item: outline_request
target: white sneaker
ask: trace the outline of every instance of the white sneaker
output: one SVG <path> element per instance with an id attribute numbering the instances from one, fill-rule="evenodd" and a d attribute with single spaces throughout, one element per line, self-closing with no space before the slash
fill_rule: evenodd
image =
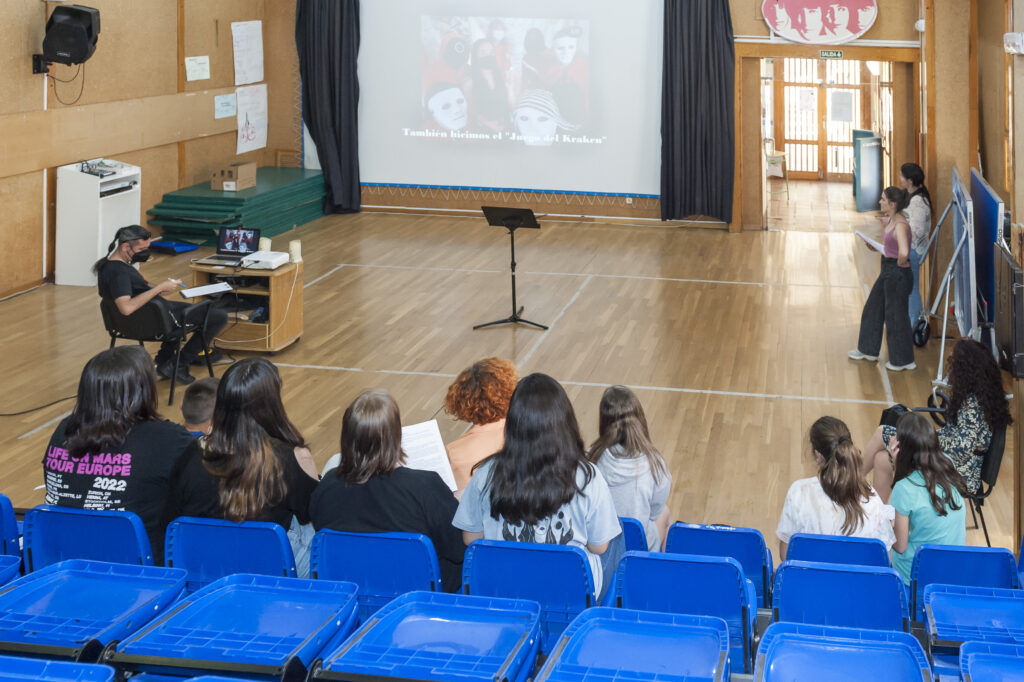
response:
<path id="1" fill-rule="evenodd" d="M 877 356 L 870 355 L 864 354 L 858 350 L 855 349 L 848 352 L 848 358 L 856 360 L 877 361 Z"/>
<path id="2" fill-rule="evenodd" d="M 917 368 L 917 366 L 915 362 L 900 366 L 897 366 L 887 361 L 885 365 L 886 369 L 890 371 L 899 372 L 897 371 L 913 370 Z"/>

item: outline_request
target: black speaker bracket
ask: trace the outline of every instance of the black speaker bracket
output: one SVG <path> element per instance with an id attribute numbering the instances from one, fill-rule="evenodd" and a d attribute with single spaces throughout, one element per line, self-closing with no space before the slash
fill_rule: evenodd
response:
<path id="1" fill-rule="evenodd" d="M 51 62 L 46 61 L 43 54 L 32 54 L 32 74 L 44 74 L 49 73 L 48 67 Z"/>

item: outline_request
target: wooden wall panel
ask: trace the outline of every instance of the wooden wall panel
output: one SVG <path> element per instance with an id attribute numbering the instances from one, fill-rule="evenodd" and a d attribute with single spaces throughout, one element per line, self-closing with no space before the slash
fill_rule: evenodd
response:
<path id="1" fill-rule="evenodd" d="M 865 40 L 917 41 L 919 36 L 913 26 L 918 17 L 917 1 L 912 0 L 878 0 L 879 13 L 874 24 L 861 38 Z M 738 36 L 749 36 L 768 37 L 769 31 L 760 10 L 762 0 L 729 0 L 734 34 Z M 963 0 L 950 0 L 955 3 Z"/>
<path id="2" fill-rule="evenodd" d="M 916 125 L 914 117 L 914 100 L 916 95 L 914 91 L 913 71 L 914 65 L 910 63 L 898 62 L 893 65 L 893 110 L 894 123 L 893 138 L 893 155 L 897 167 L 903 163 L 910 162 L 918 162 L 916 158 Z"/>
<path id="3" fill-rule="evenodd" d="M 979 132 L 980 152 L 984 175 L 994 190 L 1008 203 L 1009 197 L 1005 185 L 1004 133 L 1006 126 L 1006 96 L 1004 58 L 1002 39 L 1005 28 L 1005 12 L 996 11 L 997 2 L 991 0 L 982 3 L 986 10 L 978 12 L 979 48 L 978 62 L 979 114 Z"/>
<path id="4" fill-rule="evenodd" d="M 3 208 L 3 217 L 0 221 L 0 242 L 3 246 L 3 265 L 0 269 L 0 296 L 42 280 L 43 260 L 42 220 L 43 198 L 43 171 L 39 171 L 0 179 L 0 204 Z"/>
<path id="5" fill-rule="evenodd" d="M 740 136 L 736 141 L 742 151 L 742 171 L 736 176 L 736 181 L 742 183 L 742 210 L 741 223 L 744 230 L 755 230 L 763 228 L 763 196 L 761 120 L 759 103 L 761 96 L 760 60 L 756 58 L 742 58 L 740 67 L 742 92 L 741 96 L 742 108 L 741 112 L 742 120 Z"/>
<path id="6" fill-rule="evenodd" d="M 210 56 L 211 79 L 206 80 L 186 82 L 185 89 L 191 91 L 234 86 L 234 73 L 231 22 L 264 20 L 264 2 L 249 0 L 219 0 L 211 3 L 207 0 L 185 0 L 185 56 Z M 264 24 L 264 42 L 265 74 L 270 62 L 277 58 L 266 47 L 267 26 Z M 278 0 L 278 4 L 295 4 Z"/>
<path id="7" fill-rule="evenodd" d="M 273 55 L 273 59 L 267 60 L 265 75 L 270 88 L 274 90 L 274 96 L 269 99 L 269 126 L 268 143 L 262 164 L 267 165 L 276 165 L 276 150 L 301 150 L 302 143 L 301 122 L 300 83 L 297 52 L 295 44 L 295 16 L 296 2 L 267 2 L 264 30 L 265 52 Z M 281 160 L 283 165 L 301 165 L 301 156 Z"/>
<path id="8" fill-rule="evenodd" d="M 142 187 L 140 224 L 145 225 L 146 211 L 160 201 L 164 193 L 178 189 L 177 166 L 178 155 L 177 144 L 169 144 L 161 146 L 119 154 L 116 158 L 120 161 L 139 166 L 142 170 Z"/>
<path id="9" fill-rule="evenodd" d="M 0 5 L 0 94 L 0 114 L 6 114 L 34 110 L 42 107 L 43 93 L 43 76 L 31 74 L 31 54 L 41 52 L 45 21 L 45 5 L 35 0 L 1 0 Z"/>
<path id="10" fill-rule="evenodd" d="M 209 180 L 214 168 L 227 164 L 248 161 L 263 163 L 263 151 L 259 150 L 238 156 L 235 154 L 236 146 L 236 132 L 231 132 L 187 141 L 184 145 L 185 153 L 185 187 Z"/>

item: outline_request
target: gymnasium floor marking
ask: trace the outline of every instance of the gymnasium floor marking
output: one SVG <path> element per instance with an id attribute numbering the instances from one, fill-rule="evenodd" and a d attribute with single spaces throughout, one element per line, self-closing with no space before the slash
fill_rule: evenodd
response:
<path id="1" fill-rule="evenodd" d="M 58 422 L 71 414 L 71 411 L 69 410 L 23 434 L 16 439 L 20 440 L 29 437 L 50 426 Z"/>
<path id="2" fill-rule="evenodd" d="M 554 328 L 557 323 L 565 313 L 579 297 L 582 292 L 594 277 L 592 276 L 587 276 L 577 289 L 570 299 L 543 332 L 523 358 L 517 364 L 521 366 L 525 365 Z"/>

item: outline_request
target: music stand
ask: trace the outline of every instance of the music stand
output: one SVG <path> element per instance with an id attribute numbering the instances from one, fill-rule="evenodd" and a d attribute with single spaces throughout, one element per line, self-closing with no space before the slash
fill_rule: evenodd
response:
<path id="1" fill-rule="evenodd" d="M 511 258 L 512 313 L 509 317 L 473 326 L 474 330 L 497 325 L 522 323 L 536 327 L 543 330 L 548 330 L 547 326 L 525 319 L 520 316 L 525 306 L 517 306 L 516 289 L 516 268 L 514 238 L 515 230 L 521 228 L 540 229 L 532 210 L 520 208 L 496 207 L 483 206 L 481 208 L 489 225 L 506 228 L 510 236 Z"/>

